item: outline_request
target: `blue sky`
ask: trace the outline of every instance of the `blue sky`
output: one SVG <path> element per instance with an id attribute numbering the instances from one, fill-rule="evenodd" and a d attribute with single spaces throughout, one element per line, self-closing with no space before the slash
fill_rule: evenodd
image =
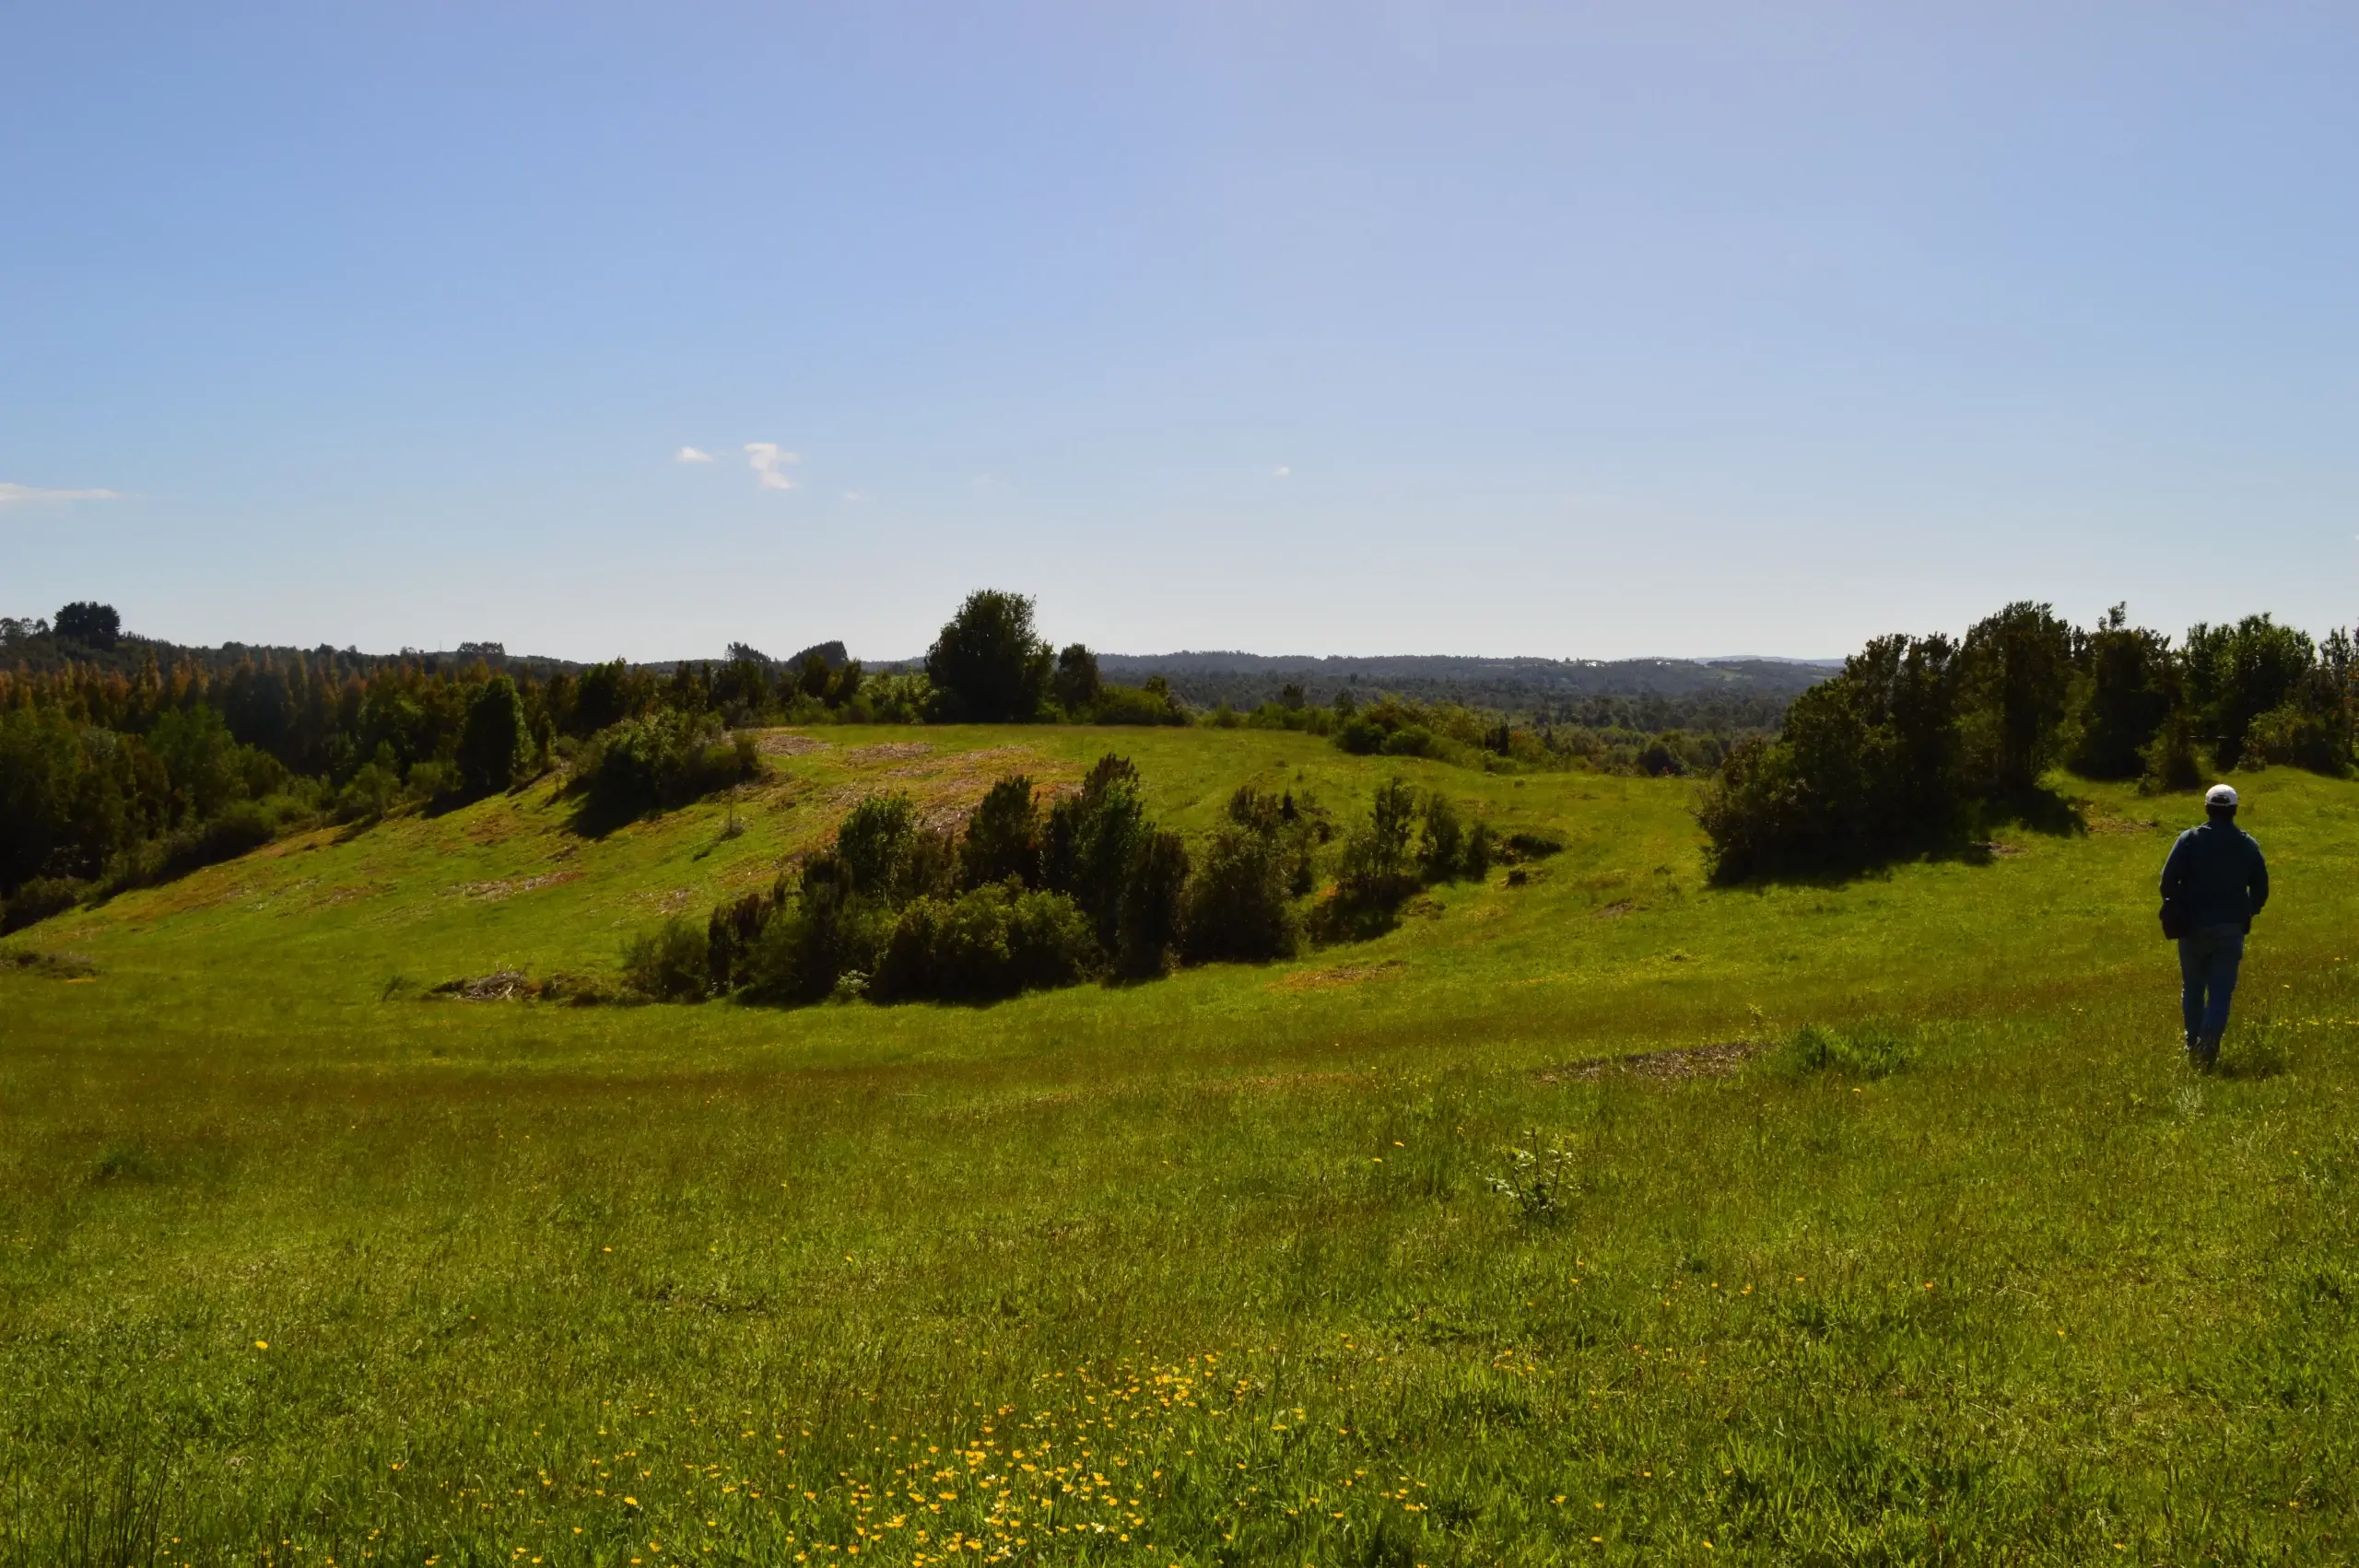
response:
<path id="1" fill-rule="evenodd" d="M 1111 649 L 1574 655 L 1838 653 L 1882 630 L 1956 628 L 2012 597 L 2043 598 L 2084 622 L 2117 600 L 2166 630 L 2265 608 L 2318 631 L 2359 617 L 2359 15 L 2346 5 L 1230 5 L 124 6 L 99 1 L 0 12 L 0 614 L 103 597 L 140 630 L 184 640 L 445 646 L 472 638 L 572 657 L 708 655 L 738 638 L 778 651 L 836 636 L 872 658 L 914 653 L 968 587 L 1034 592 L 1047 634 Z"/>

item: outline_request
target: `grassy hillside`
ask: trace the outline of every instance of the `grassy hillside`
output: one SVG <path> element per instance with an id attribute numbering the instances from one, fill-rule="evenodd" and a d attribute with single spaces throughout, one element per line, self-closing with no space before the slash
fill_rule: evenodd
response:
<path id="1" fill-rule="evenodd" d="M 2351 1047 L 2359 1043 L 2359 789 L 2280 769 L 2237 780 L 2276 874 L 2218 1078 L 2179 1067 L 2171 952 L 2153 932 L 2153 880 L 2181 807 L 2084 785 L 2092 830 L 1839 885 L 1707 890 L 1684 783 L 1570 775 L 1513 778 L 1344 756 L 1314 738 L 1253 731 L 1086 731 L 1071 729 L 780 733 L 775 780 L 734 807 L 714 802 L 591 838 L 544 787 L 448 813 L 311 837 L 21 932 L 4 952 L 73 956 L 0 968 L 0 1562 L 547 1563 L 1057 1562 L 1356 1563 L 2347 1561 L 2359 1437 Z M 757 884 L 869 789 L 905 788 L 948 813 L 1009 770 L 1070 782 L 1109 743 L 1134 758 L 1163 819 L 1200 831 L 1239 781 L 1308 790 L 1351 813 L 1394 770 L 1569 842 L 1527 884 L 1447 887 L 1378 942 L 983 1007 L 576 1007 L 428 999 L 427 987 L 490 971 L 609 972 L 627 934 Z M 1888 1077 L 1705 1058 L 1611 1059 L 1787 1036 L 1806 1023 L 1888 1026 L 1912 1059 Z M 1492 1190 L 1520 1146 L 1558 1179 L 1553 1211 Z"/>

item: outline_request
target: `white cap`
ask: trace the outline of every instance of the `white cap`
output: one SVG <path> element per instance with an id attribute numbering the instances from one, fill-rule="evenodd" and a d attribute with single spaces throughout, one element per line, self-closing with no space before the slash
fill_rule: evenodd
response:
<path id="1" fill-rule="evenodd" d="M 2236 790 L 2225 784 L 2217 784 L 2206 792 L 2205 802 L 2207 809 L 2236 809 L 2238 799 Z"/>

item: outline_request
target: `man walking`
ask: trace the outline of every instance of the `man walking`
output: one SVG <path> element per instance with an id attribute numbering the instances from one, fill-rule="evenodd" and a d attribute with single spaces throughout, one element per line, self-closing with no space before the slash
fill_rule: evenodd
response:
<path id="1" fill-rule="evenodd" d="M 2238 801 L 2234 789 L 2222 783 L 2206 793 L 2207 823 L 2180 834 L 2161 873 L 2165 935 L 2177 938 L 2183 989 L 2182 1000 L 2188 1056 L 2195 1068 L 2208 1071 L 2215 1063 L 2252 919 L 2270 896 L 2267 869 L 2259 843 L 2235 825 Z"/>

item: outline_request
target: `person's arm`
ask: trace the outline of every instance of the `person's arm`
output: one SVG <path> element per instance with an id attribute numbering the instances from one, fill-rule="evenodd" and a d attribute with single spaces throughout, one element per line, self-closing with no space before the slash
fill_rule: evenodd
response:
<path id="1" fill-rule="evenodd" d="M 2248 837 L 2250 864 L 2248 887 L 2250 909 L 2255 915 L 2261 911 L 2269 897 L 2270 886 L 2265 859 L 2257 841 Z"/>
<path id="2" fill-rule="evenodd" d="M 2175 842 L 2163 869 L 2161 879 L 2161 895 L 2165 901 L 2178 895 L 2183 886 L 2189 859 L 2189 837 L 2183 833 Z"/>

